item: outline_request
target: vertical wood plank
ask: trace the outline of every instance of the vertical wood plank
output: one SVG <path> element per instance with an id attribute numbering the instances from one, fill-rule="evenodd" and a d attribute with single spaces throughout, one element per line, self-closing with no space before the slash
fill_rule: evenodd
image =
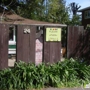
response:
<path id="1" fill-rule="evenodd" d="M 36 32 L 37 26 L 29 26 L 31 27 L 30 30 L 31 30 L 30 37 L 30 50 L 29 48 L 30 56 L 30 61 L 33 63 L 35 63 L 35 46 L 36 42 L 35 44 L 36 36 Z"/>
<path id="2" fill-rule="evenodd" d="M 72 49 L 72 33 L 73 27 L 72 26 L 68 26 L 67 35 L 68 33 L 67 38 L 67 58 L 69 58 L 71 54 L 71 49 L 72 51 L 71 47 Z"/>
<path id="3" fill-rule="evenodd" d="M 9 33 L 9 25 L 4 24 L 0 24 L 0 69 L 3 69 L 8 67 L 8 47 Z"/>
<path id="4" fill-rule="evenodd" d="M 61 42 L 57 42 L 56 48 L 57 47 L 56 49 L 55 47 L 55 51 L 59 53 L 55 53 L 56 58 L 56 62 L 61 61 Z"/>
<path id="5" fill-rule="evenodd" d="M 78 56 L 77 51 L 78 53 L 78 40 L 80 43 L 79 38 L 79 34 L 78 36 L 79 28 L 80 27 L 75 26 L 73 27 L 72 38 L 73 36 L 72 41 L 72 48 L 73 46 L 72 50 L 71 54 L 72 52 L 71 56 L 73 57 L 77 57 Z M 77 55 L 76 56 L 76 54 L 77 54 Z"/>
<path id="6" fill-rule="evenodd" d="M 30 47 L 30 34 L 23 34 L 23 59 L 26 63 L 30 62 L 30 51 L 29 53 Z"/>
<path id="7" fill-rule="evenodd" d="M 17 29 L 16 33 L 17 31 L 16 38 L 16 60 L 18 63 L 19 60 L 23 60 L 23 26 L 19 25 L 18 24 Z"/>
<path id="8" fill-rule="evenodd" d="M 50 42 L 46 42 L 46 33 L 45 26 L 43 31 L 44 33 L 44 37 L 43 41 L 44 39 L 43 44 L 43 60 L 45 63 L 49 63 L 50 61 Z"/>
<path id="9" fill-rule="evenodd" d="M 54 63 L 56 58 L 55 57 L 55 52 L 56 54 L 55 47 L 56 49 L 55 45 L 55 42 L 50 42 L 50 63 Z"/>

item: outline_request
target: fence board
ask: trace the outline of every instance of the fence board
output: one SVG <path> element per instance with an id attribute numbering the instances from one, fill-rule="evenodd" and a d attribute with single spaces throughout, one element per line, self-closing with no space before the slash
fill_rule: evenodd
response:
<path id="1" fill-rule="evenodd" d="M 9 32 L 9 25 L 1 24 L 0 25 L 0 69 L 3 69 L 8 67 L 8 46 Z"/>
<path id="2" fill-rule="evenodd" d="M 55 42 L 50 42 L 50 62 L 53 63 L 54 63 L 55 59 L 56 59 L 55 56 L 55 51 L 56 53 L 55 48 Z"/>
<path id="3" fill-rule="evenodd" d="M 16 37 L 17 35 L 16 40 L 16 61 L 23 60 L 23 27 L 21 26 L 17 26 L 17 30 L 16 33 L 17 31 Z"/>
<path id="4" fill-rule="evenodd" d="M 61 60 L 61 42 L 58 42 L 56 43 L 57 45 L 56 44 L 57 48 L 55 48 L 55 51 L 59 53 L 55 53 L 56 59 L 57 61 L 56 62 L 60 60 Z"/>
<path id="5" fill-rule="evenodd" d="M 73 27 L 70 27 L 69 25 L 67 32 L 68 36 L 67 34 L 67 57 L 69 58 L 71 54 L 72 50 L 72 33 Z"/>
<path id="6" fill-rule="evenodd" d="M 36 34 L 35 30 L 36 32 L 36 27 L 34 26 L 20 25 L 17 27 L 17 50 L 16 61 L 22 60 L 23 61 L 28 63 L 29 62 L 35 62 L 35 35 L 36 37 L 35 33 Z M 29 34 L 25 34 L 24 31 L 25 28 L 30 28 L 30 33 Z"/>
<path id="7" fill-rule="evenodd" d="M 45 41 L 46 35 L 45 27 L 43 33 L 44 31 L 44 37 L 43 41 L 44 39 L 43 44 L 43 59 L 45 63 L 48 63 L 50 60 L 50 42 L 47 42 Z"/>

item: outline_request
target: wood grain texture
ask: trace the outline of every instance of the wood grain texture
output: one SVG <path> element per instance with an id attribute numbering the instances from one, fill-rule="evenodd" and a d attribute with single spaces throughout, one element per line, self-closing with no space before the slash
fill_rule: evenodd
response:
<path id="1" fill-rule="evenodd" d="M 81 53 L 82 50 L 81 50 L 83 42 L 83 39 L 84 35 L 83 37 L 84 29 L 82 26 L 68 26 L 67 40 L 67 58 L 74 57 L 80 57 Z"/>
<path id="2" fill-rule="evenodd" d="M 9 25 L 4 24 L 0 24 L 0 69 L 4 69 L 8 67 L 8 47 L 9 33 Z"/>
<path id="3" fill-rule="evenodd" d="M 61 42 L 54 41 L 56 42 L 53 41 L 49 42 L 51 41 L 46 41 L 46 28 L 48 27 L 44 27 L 44 48 L 43 46 L 44 50 L 44 53 L 43 51 L 44 55 L 44 59 L 43 57 L 45 63 L 51 63 L 49 64 L 55 63 L 59 61 L 60 61 L 61 57 Z M 53 27 L 56 28 L 58 27 Z M 51 28 L 52 28 L 52 27 L 51 26 Z M 60 28 L 60 27 L 59 26 L 59 28 Z"/>
<path id="4" fill-rule="evenodd" d="M 16 61 L 17 61 L 21 60 L 27 63 L 30 62 L 36 63 L 35 62 L 35 41 L 36 31 L 36 27 L 34 26 L 20 25 L 18 26 L 17 27 L 17 46 L 16 44 L 17 48 L 16 52 L 17 50 Z M 26 34 L 22 31 L 26 28 L 30 28 L 30 33 Z"/>

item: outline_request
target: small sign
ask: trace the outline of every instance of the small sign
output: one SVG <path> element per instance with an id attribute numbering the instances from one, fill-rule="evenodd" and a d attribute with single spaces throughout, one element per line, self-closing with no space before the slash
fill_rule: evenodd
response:
<path id="1" fill-rule="evenodd" d="M 46 28 L 46 41 L 61 41 L 61 28 Z"/>
<path id="2" fill-rule="evenodd" d="M 25 28 L 24 31 L 25 34 L 29 34 L 30 33 L 30 29 Z"/>

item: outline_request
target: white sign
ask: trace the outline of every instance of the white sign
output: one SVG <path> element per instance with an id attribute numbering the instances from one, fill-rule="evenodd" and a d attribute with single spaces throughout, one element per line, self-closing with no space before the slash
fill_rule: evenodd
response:
<path id="1" fill-rule="evenodd" d="M 25 34 L 29 34 L 30 33 L 30 29 L 25 28 L 24 31 Z"/>

